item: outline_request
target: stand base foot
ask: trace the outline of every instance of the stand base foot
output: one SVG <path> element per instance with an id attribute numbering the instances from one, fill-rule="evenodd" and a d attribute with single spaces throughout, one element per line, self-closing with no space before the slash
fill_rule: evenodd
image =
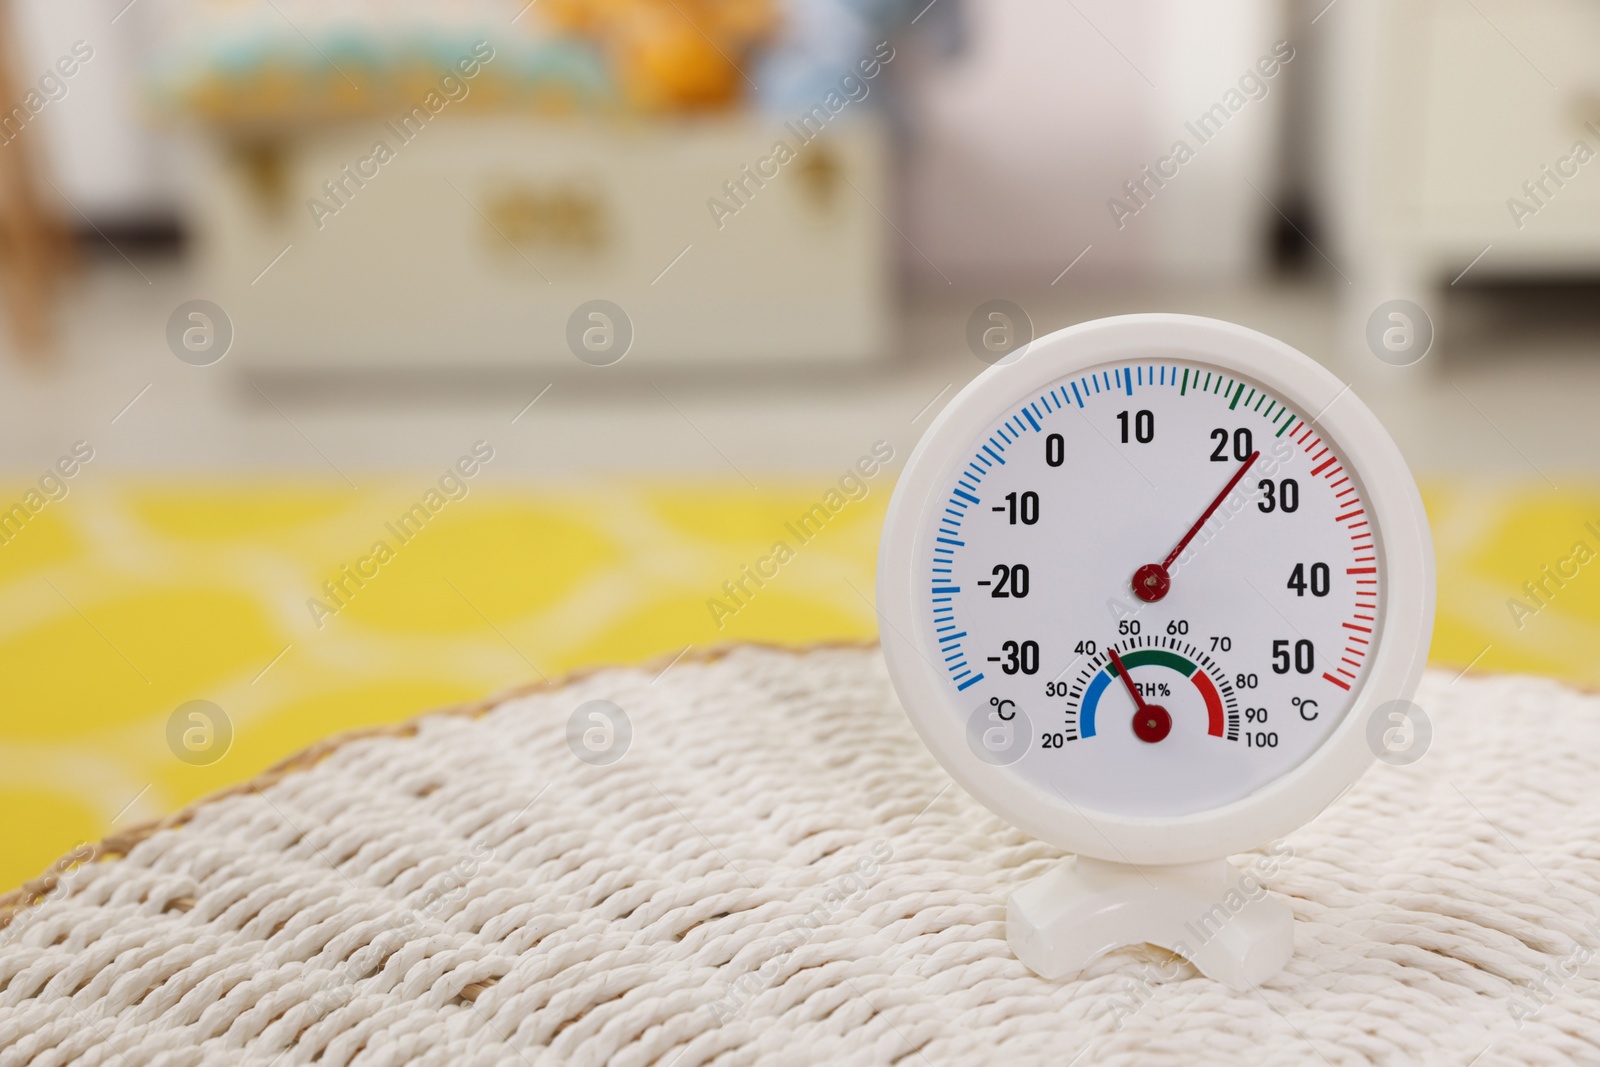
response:
<path id="1" fill-rule="evenodd" d="M 1007 915 L 1007 940 L 1020 961 L 1045 979 L 1073 975 L 1103 953 L 1129 944 L 1150 943 L 1188 959 L 1206 976 L 1235 989 L 1246 989 L 1276 974 L 1293 955 L 1293 916 L 1290 906 L 1225 860 L 1181 866 L 1138 867 L 1077 856 L 1011 895 Z"/>

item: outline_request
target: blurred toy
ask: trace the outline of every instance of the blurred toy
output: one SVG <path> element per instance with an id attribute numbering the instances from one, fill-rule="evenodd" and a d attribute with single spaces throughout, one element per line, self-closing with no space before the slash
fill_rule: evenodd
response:
<path id="1" fill-rule="evenodd" d="M 161 43 L 150 71 L 151 100 L 157 114 L 233 126 L 276 129 L 382 114 L 415 101 L 480 40 L 492 43 L 498 59 L 475 84 L 468 110 L 543 113 L 630 111 L 654 115 L 726 109 L 747 102 L 771 115 L 789 115 L 816 105 L 915 7 L 925 16 L 918 28 L 931 31 L 954 17 L 960 0 L 682 0 L 383 0 L 143 0 L 156 9 Z"/>
<path id="2" fill-rule="evenodd" d="M 560 31 L 593 40 L 606 55 L 625 100 L 639 111 L 652 112 L 715 109 L 737 102 L 750 82 L 744 68 L 755 65 L 754 50 L 772 35 L 777 17 L 770 0 L 547 0 L 540 8 L 548 24 Z"/>
<path id="3" fill-rule="evenodd" d="M 483 42 L 492 46 L 495 59 L 471 79 L 471 95 L 455 103 L 460 110 L 559 113 L 615 107 L 618 98 L 603 56 L 593 42 L 541 27 L 536 17 L 512 18 L 527 0 L 242 0 L 144 0 L 153 6 L 159 44 L 149 69 L 150 102 L 156 115 L 244 129 L 279 131 L 308 123 L 388 115 L 418 103 Z"/>

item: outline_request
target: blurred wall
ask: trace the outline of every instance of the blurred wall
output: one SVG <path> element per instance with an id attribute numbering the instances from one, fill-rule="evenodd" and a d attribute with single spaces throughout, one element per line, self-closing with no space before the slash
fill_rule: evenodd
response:
<path id="1" fill-rule="evenodd" d="M 1268 81 L 1265 95 L 1242 106 L 1215 138 L 1202 145 L 1183 125 L 1214 105 L 1284 34 L 1278 3 L 1266 0 L 1201 5 L 1170 0 L 1116 3 L 1109 0 L 991 0 L 967 5 L 968 32 L 965 53 L 954 65 L 923 62 L 909 91 L 914 146 L 903 164 L 910 239 L 920 251 L 905 256 L 910 269 L 922 279 L 1006 276 L 1048 282 L 1088 245 L 1094 245 L 1078 267 L 1086 273 L 1154 272 L 1214 276 L 1217 271 L 1249 272 L 1262 263 L 1274 210 L 1261 195 L 1276 198 L 1278 116 L 1294 61 Z M 1191 142 L 1197 154 L 1132 218 L 1114 220 L 1107 202 L 1146 166 L 1156 164 L 1179 138 Z M 916 48 L 916 25 L 905 34 Z"/>

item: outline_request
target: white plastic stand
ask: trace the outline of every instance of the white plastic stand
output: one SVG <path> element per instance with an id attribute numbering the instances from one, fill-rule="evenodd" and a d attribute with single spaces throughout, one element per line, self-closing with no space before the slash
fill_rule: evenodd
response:
<path id="1" fill-rule="evenodd" d="M 1182 866 L 1132 866 L 1079 856 L 1015 892 L 1009 900 L 1007 919 L 1007 940 L 1020 961 L 1043 977 L 1053 979 L 1075 974 L 1106 951 L 1131 944 L 1150 943 L 1190 960 L 1201 973 L 1234 989 L 1246 989 L 1276 974 L 1293 955 L 1293 916 L 1290 907 L 1224 859 Z"/>

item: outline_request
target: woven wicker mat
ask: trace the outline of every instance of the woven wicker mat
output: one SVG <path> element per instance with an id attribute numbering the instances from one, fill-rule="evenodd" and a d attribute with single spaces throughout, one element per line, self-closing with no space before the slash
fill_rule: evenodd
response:
<path id="1" fill-rule="evenodd" d="M 356 1064 L 1053 1063 L 1600 1063 L 1600 919 L 1600 700 L 1536 678 L 1428 678 L 1419 697 L 1435 728 L 1427 755 L 1407 768 L 1378 765 L 1314 823 L 1249 857 L 1297 912 L 1296 953 L 1286 970 L 1252 993 L 1234 994 L 1148 946 L 1113 953 L 1074 981 L 1044 981 L 1022 968 L 1004 943 L 1004 903 L 1011 888 L 1044 872 L 1060 853 L 1008 827 L 951 784 L 908 728 L 875 649 L 743 649 L 666 670 L 616 669 L 317 749 L 256 782 L 101 848 L 96 856 L 9 899 L 0 948 L 0 1064 Z M 633 734 L 624 756 L 603 767 L 576 758 L 567 736 L 573 709 L 598 698 L 625 708 Z"/>

